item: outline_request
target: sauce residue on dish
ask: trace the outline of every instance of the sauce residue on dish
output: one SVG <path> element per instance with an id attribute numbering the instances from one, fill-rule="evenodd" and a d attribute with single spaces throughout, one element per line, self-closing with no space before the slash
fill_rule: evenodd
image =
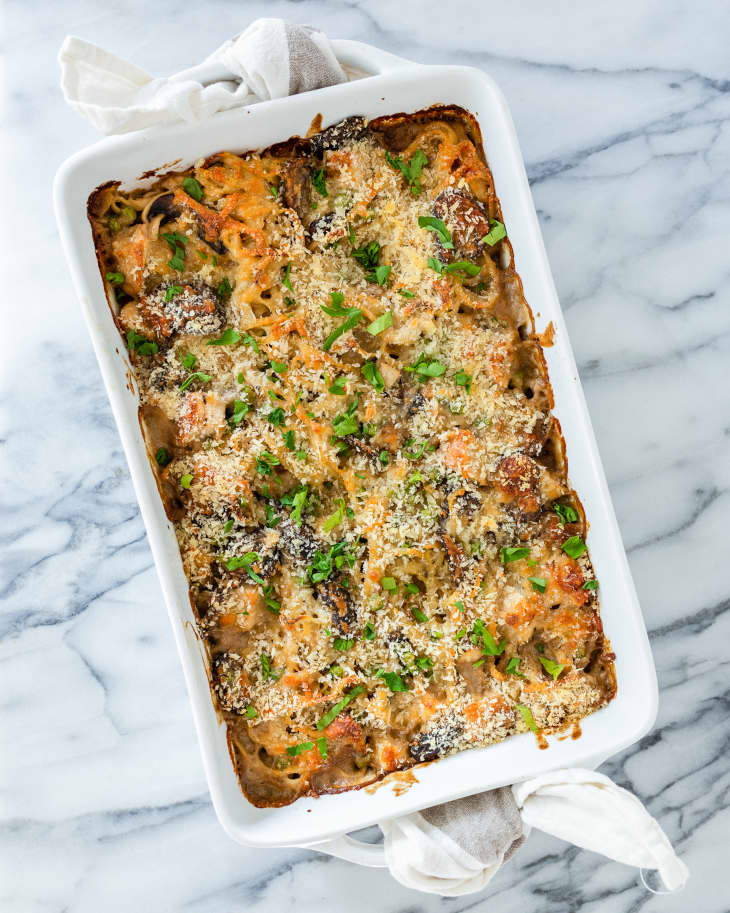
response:
<path id="1" fill-rule="evenodd" d="M 400 771 L 395 771 L 384 778 L 365 788 L 365 792 L 372 796 L 382 787 L 388 785 L 392 786 L 394 795 L 400 796 L 406 793 L 411 787 L 419 782 L 412 769 Z"/>
<path id="2" fill-rule="evenodd" d="M 554 345 L 555 331 L 554 323 L 550 321 L 542 333 L 537 334 L 542 346 L 545 347 L 551 347 Z"/>

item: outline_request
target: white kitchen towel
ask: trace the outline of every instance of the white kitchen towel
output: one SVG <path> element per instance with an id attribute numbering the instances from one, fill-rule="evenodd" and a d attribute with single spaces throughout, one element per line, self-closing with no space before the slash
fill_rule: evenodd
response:
<path id="1" fill-rule="evenodd" d="M 275 19 L 255 20 L 244 32 L 225 43 L 199 65 L 169 77 L 156 77 L 99 47 L 72 36 L 66 38 L 60 50 L 61 87 L 68 104 L 106 134 L 130 132 L 157 125 L 179 122 L 200 122 L 217 112 L 263 100 L 282 97 L 343 82 L 347 77 L 337 60 L 326 35 L 316 29 Z"/>
<path id="2" fill-rule="evenodd" d="M 482 889 L 526 839 L 532 827 L 617 861 L 644 869 L 656 870 L 669 892 L 683 887 L 689 875 L 687 867 L 676 855 L 666 835 L 637 798 L 600 773 L 582 769 L 566 769 L 539 776 L 509 788 L 494 790 L 380 824 L 385 839 L 384 846 L 386 860 L 394 877 L 408 887 L 445 896 L 458 896 Z"/>

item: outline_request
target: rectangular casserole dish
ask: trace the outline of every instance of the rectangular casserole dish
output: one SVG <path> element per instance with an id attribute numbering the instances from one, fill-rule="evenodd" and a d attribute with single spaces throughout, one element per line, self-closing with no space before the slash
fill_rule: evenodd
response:
<path id="1" fill-rule="evenodd" d="M 656 711 L 656 681 L 650 650 L 549 269 L 514 130 L 504 99 L 492 79 L 469 67 L 418 67 L 352 42 L 335 43 L 342 61 L 366 70 L 380 69 L 378 75 L 322 90 L 223 113 L 200 126 L 178 125 L 105 140 L 69 159 L 59 170 L 54 189 L 60 232 L 125 449 L 183 665 L 213 802 L 222 825 L 234 840 L 250 846 L 306 845 L 385 819 L 562 767 L 592 765 L 639 739 L 652 725 Z M 602 592 L 602 619 L 617 656 L 617 699 L 584 721 L 581 739 L 551 739 L 549 750 L 541 751 L 532 735 L 516 736 L 490 748 L 467 751 L 415 769 L 417 781 L 399 797 L 386 783 L 382 788 L 300 800 L 283 808 L 254 808 L 241 793 L 228 751 L 225 727 L 218 718 L 210 694 L 204 649 L 198 638 L 174 532 L 166 517 L 149 464 L 137 417 L 137 398 L 126 354 L 108 308 L 86 213 L 86 200 L 95 187 L 111 179 L 121 179 L 126 186 L 140 186 L 139 175 L 169 163 L 179 169 L 221 149 L 242 150 L 262 148 L 297 133 L 304 135 L 315 116 L 321 113 L 324 126 L 356 113 L 370 117 L 422 109 L 437 104 L 456 104 L 472 112 L 478 120 L 525 291 L 540 331 L 552 320 L 556 330 L 555 345 L 545 352 L 570 462 L 570 478 L 594 523 L 588 540 Z"/>

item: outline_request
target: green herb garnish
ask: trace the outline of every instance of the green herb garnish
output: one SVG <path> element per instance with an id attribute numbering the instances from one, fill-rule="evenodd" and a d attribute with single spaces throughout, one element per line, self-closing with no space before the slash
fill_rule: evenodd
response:
<path id="1" fill-rule="evenodd" d="M 194 177 L 186 177 L 182 183 L 183 188 L 187 194 L 198 202 L 202 201 L 203 189 L 199 182 Z"/>
<path id="2" fill-rule="evenodd" d="M 586 551 L 587 547 L 581 536 L 572 536 L 564 542 L 561 548 L 571 558 L 575 559 L 582 555 Z"/>
<path id="3" fill-rule="evenodd" d="M 438 218 L 430 216 L 419 216 L 418 221 L 419 227 L 425 228 L 436 233 L 443 248 L 448 249 L 453 249 L 454 247 L 451 234 L 443 221 Z"/>
<path id="4" fill-rule="evenodd" d="M 334 720 L 349 704 L 354 698 L 365 692 L 365 687 L 362 685 L 357 685 L 329 710 L 316 724 L 317 730 L 321 731 L 331 724 Z"/>
<path id="5" fill-rule="evenodd" d="M 530 547 L 503 547 L 501 550 L 501 560 L 503 564 L 505 564 L 525 558 L 529 556 L 530 551 Z"/>
<path id="6" fill-rule="evenodd" d="M 367 326 L 367 332 L 374 336 L 377 336 L 385 330 L 393 325 L 393 316 L 391 311 L 386 311 Z"/>
<path id="7" fill-rule="evenodd" d="M 213 340 L 209 340 L 206 344 L 209 346 L 222 346 L 233 345 L 241 340 L 241 336 L 238 331 L 232 328 L 228 328 L 223 332 L 221 336 Z"/>

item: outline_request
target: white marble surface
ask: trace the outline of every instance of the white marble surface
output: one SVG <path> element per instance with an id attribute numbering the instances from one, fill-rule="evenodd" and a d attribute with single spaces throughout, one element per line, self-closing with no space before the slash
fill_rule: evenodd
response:
<path id="1" fill-rule="evenodd" d="M 730 6 L 717 0 L 622 0 L 609 4 L 531 0 L 513 4 L 333 0 L 179 3 L 6 0 L 3 211 L 5 278 L 2 360 L 3 597 L 0 631 L 0 907 L 5 913 L 171 911 L 218 913 L 291 909 L 306 913 L 345 908 L 353 913 L 476 910 L 492 913 L 727 911 L 730 765 L 728 516 L 730 460 L 730 292 L 728 242 L 730 207 Z M 512 107 L 548 249 L 656 657 L 661 690 L 659 718 L 654 732 L 603 768 L 648 803 L 692 869 L 692 881 L 679 897 L 652 897 L 636 884 L 636 872 L 537 834 L 482 894 L 450 901 L 417 894 L 398 886 L 386 872 L 361 869 L 309 852 L 240 849 L 222 833 L 210 806 L 180 669 L 119 441 L 60 249 L 51 211 L 50 182 L 58 164 L 95 134 L 63 105 L 57 86 L 56 52 L 64 35 L 72 32 L 122 53 L 160 74 L 190 65 L 258 15 L 278 15 L 319 25 L 335 36 L 358 38 L 424 62 L 460 62 L 483 68 L 499 81 Z"/>

